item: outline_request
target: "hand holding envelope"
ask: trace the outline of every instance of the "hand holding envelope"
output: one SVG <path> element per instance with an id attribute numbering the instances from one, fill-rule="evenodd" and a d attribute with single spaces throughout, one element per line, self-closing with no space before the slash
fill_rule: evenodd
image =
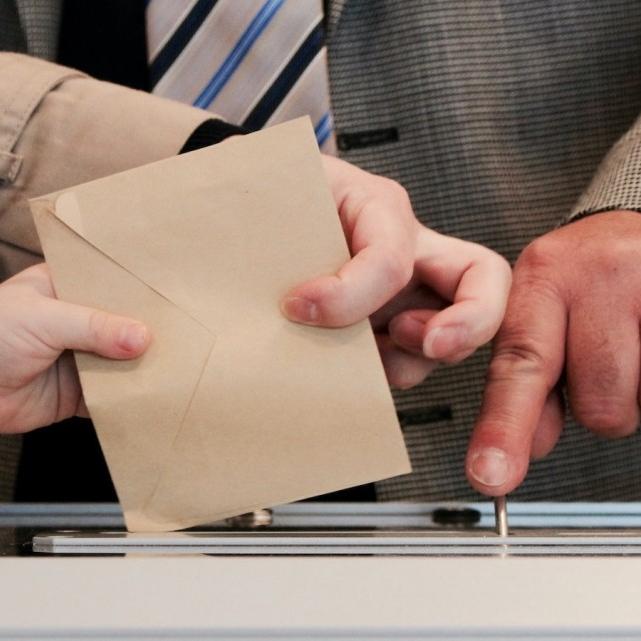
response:
<path id="1" fill-rule="evenodd" d="M 209 148 L 88 183 L 32 202 L 35 219 L 59 298 L 71 302 L 104 309 L 141 320 L 149 326 L 155 339 L 146 354 L 135 362 L 110 361 L 81 352 L 76 355 L 82 385 L 130 530 L 178 529 L 268 506 L 408 472 L 409 464 L 371 329 L 367 321 L 340 330 L 296 325 L 283 318 L 277 303 L 292 286 L 322 273 L 334 273 L 349 257 L 332 198 L 327 188 L 310 124 L 302 119 Z"/>
<path id="2" fill-rule="evenodd" d="M 73 415 L 87 415 L 72 350 L 79 350 L 118 360 L 129 360 L 139 357 L 148 347 L 150 338 L 148 329 L 136 320 L 118 316 L 105 311 L 72 304 L 56 299 L 47 264 L 42 263 L 24 270 L 0 284 L 0 435 L 26 432 L 62 421 Z"/>

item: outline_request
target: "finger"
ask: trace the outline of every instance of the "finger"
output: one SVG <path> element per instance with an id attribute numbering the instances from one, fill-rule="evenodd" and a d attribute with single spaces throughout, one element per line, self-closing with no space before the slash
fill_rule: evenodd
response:
<path id="1" fill-rule="evenodd" d="M 632 311 L 613 301 L 609 304 L 605 295 L 601 299 L 603 304 L 587 308 L 579 304 L 572 306 L 569 316 L 566 365 L 568 396 L 574 417 L 584 426 L 599 435 L 613 438 L 627 436 L 636 430 L 639 420 L 639 410 L 638 401 L 640 352 L 638 323 Z"/>
<path id="2" fill-rule="evenodd" d="M 92 352 L 105 357 L 116 359 L 130 359 L 139 356 L 146 348 L 151 340 L 146 326 L 137 321 L 102 311 L 55 300 L 47 299 L 41 313 L 33 314 L 36 319 L 30 326 L 32 334 L 52 349 L 60 352 L 69 349 Z"/>
<path id="3" fill-rule="evenodd" d="M 408 389 L 419 384 L 436 368 L 437 364 L 420 356 L 409 354 L 398 348 L 387 335 L 377 334 L 376 339 L 379 350 L 388 381 L 390 385 L 399 389 Z"/>
<path id="4" fill-rule="evenodd" d="M 410 310 L 397 316 L 389 323 L 389 335 L 396 344 L 407 352 L 417 355 L 423 354 L 423 345 L 429 321 L 438 313 L 434 310 Z M 456 351 L 438 361 L 445 364 L 456 364 L 466 359 L 476 351 L 476 347 L 463 347 L 460 351 Z"/>
<path id="5" fill-rule="evenodd" d="M 370 316 L 370 321 L 375 331 L 383 331 L 392 321 L 396 317 L 403 313 L 413 310 L 430 310 L 435 311 L 440 310 L 451 303 L 446 301 L 430 289 L 422 285 L 417 280 L 412 279 L 408 285 L 392 299 Z M 418 349 L 423 349 L 421 344 Z"/>
<path id="6" fill-rule="evenodd" d="M 389 202 L 383 198 L 368 203 L 357 218 L 351 233 L 351 250 L 355 255 L 333 275 L 325 275 L 298 286 L 289 292 L 282 301 L 282 312 L 291 320 L 307 324 L 334 327 L 346 326 L 364 319 L 381 307 L 407 285 L 413 273 L 414 241 L 418 224 L 414 218 L 408 223 L 408 216 L 399 215 L 397 209 L 405 207 L 411 212 L 409 202 Z"/>
<path id="7" fill-rule="evenodd" d="M 528 272 L 517 269 L 504 323 L 497 337 L 493 357 L 489 367 L 485 392 L 480 414 L 472 435 L 466 461 L 466 470 L 469 481 L 480 492 L 495 496 L 504 495 L 513 490 L 523 479 L 527 471 L 534 434 L 539 422 L 546 399 L 560 377 L 564 358 L 564 341 L 566 325 L 566 306 L 559 294 L 545 279 L 530 276 Z"/>
<path id="8" fill-rule="evenodd" d="M 563 429 L 565 413 L 563 399 L 561 394 L 556 388 L 548 396 L 543 407 L 539 421 L 533 436 L 530 458 L 533 460 L 540 459 L 546 456 L 554 449 Z"/>
<path id="9" fill-rule="evenodd" d="M 498 255 L 482 247 L 453 238 L 431 234 L 423 236 L 422 256 L 417 262 L 416 269 L 421 278 L 443 296 L 454 302 L 428 321 L 423 344 L 423 352 L 429 358 L 441 361 L 467 350 L 474 349 L 488 342 L 496 333 L 504 315 L 511 279 L 511 272 L 508 263 Z"/>
<path id="10" fill-rule="evenodd" d="M 388 325 L 388 331 L 390 337 L 394 343 L 405 350 L 418 355 L 423 355 L 423 344 L 426 332 L 427 324 L 438 313 L 436 310 L 414 309 L 402 313 L 393 318 Z"/>
<path id="11" fill-rule="evenodd" d="M 451 365 L 457 364 L 465 360 L 469 357 L 476 352 L 476 348 L 468 348 L 470 349 L 465 349 L 460 352 L 455 353 L 450 356 L 440 360 L 438 362 L 446 364 Z"/>

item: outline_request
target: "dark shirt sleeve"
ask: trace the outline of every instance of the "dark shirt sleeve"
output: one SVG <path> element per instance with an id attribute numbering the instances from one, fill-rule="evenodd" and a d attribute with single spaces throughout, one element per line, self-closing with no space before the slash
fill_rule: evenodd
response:
<path id="1" fill-rule="evenodd" d="M 180 154 L 192 151 L 216 144 L 233 135 L 242 135 L 249 132 L 247 130 L 239 126 L 231 124 L 219 119 L 210 119 L 203 122 L 194 130 L 180 150 Z"/>

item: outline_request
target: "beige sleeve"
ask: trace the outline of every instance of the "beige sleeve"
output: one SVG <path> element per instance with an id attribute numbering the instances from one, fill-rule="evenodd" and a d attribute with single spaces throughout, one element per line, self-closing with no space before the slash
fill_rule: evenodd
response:
<path id="1" fill-rule="evenodd" d="M 632 127 L 610 150 L 600 165 L 587 189 L 582 193 L 567 220 L 568 222 L 586 215 L 605 211 L 622 210 L 641 211 L 641 118 L 639 118 Z"/>
<path id="2" fill-rule="evenodd" d="M 19 54 L 0 53 L 0 282 L 19 269 L 40 260 L 40 248 L 26 199 L 177 154 L 196 126 L 212 117 L 210 113 L 145 93 L 89 78 L 77 71 Z"/>

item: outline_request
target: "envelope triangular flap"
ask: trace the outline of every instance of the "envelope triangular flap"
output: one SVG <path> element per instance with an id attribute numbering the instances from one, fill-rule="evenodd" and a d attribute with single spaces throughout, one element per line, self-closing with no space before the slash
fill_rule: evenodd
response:
<path id="1" fill-rule="evenodd" d="M 32 202 L 34 218 L 58 297 L 70 302 L 143 320 L 151 329 L 154 339 L 144 357 L 132 362 L 107 360 L 81 351 L 75 354 L 86 403 L 89 409 L 120 500 L 126 515 L 138 513 L 150 499 L 174 443 L 215 340 L 211 333 L 181 310 L 92 246 L 53 215 L 52 204 L 45 200 Z M 78 208 L 72 192 L 64 199 L 65 213 L 73 216 Z"/>

